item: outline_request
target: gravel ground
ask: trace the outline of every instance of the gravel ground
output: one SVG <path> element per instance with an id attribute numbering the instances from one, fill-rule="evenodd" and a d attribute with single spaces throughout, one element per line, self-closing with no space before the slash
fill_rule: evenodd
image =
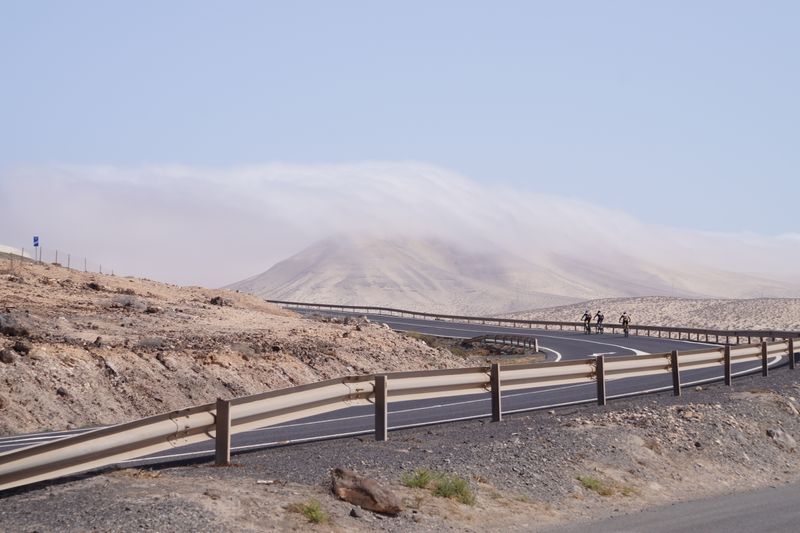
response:
<path id="1" fill-rule="evenodd" d="M 584 406 L 508 416 L 501 422 L 471 421 L 391 432 L 389 442 L 377 443 L 366 436 L 257 451 L 235 456 L 233 467 L 217 468 L 206 463 L 91 475 L 69 482 L 9 492 L 0 499 L 0 531 L 244 531 L 318 529 L 331 530 L 439 531 L 534 530 L 562 523 L 596 520 L 673 501 L 687 500 L 799 481 L 800 462 L 793 436 L 800 436 L 799 376 L 784 367 L 773 371 L 769 378 L 754 376 L 737 379 L 732 388 L 716 385 L 689 389 L 679 398 L 664 394 L 614 401 L 605 407 Z M 407 509 L 395 518 L 365 512 L 361 518 L 350 517 L 351 505 L 334 498 L 330 492 L 329 471 L 335 467 L 348 467 L 388 485 L 403 501 Z M 434 496 L 430 490 L 403 487 L 401 477 L 421 467 L 463 477 L 477 497 L 473 506 Z M 327 523 L 312 526 L 292 505 L 316 499 L 329 516 Z"/>

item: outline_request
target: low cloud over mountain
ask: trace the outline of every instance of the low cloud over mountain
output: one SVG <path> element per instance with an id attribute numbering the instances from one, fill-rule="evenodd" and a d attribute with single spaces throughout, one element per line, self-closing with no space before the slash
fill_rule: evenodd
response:
<path id="1" fill-rule="evenodd" d="M 542 298 L 580 298 L 647 293 L 728 296 L 798 296 L 796 271 L 800 253 L 800 238 L 795 233 L 778 236 L 710 233 L 681 229 L 680 206 L 676 206 L 675 218 L 656 225 L 644 223 L 625 214 L 572 199 L 482 184 L 428 164 L 371 162 L 345 165 L 267 165 L 232 168 L 204 168 L 161 166 L 128 168 L 60 166 L 12 169 L 0 172 L 0 242 L 24 246 L 33 234 L 41 235 L 43 246 L 53 246 L 106 261 L 122 271 L 185 284 L 225 285 L 253 275 L 320 242 L 324 243 L 291 260 L 306 259 L 326 249 L 325 276 L 313 282 L 320 292 L 325 280 L 345 279 L 351 295 L 355 289 L 353 274 L 344 277 L 346 269 L 364 272 L 371 291 L 379 286 L 377 272 L 385 273 L 386 286 L 406 286 L 413 296 L 408 303 L 431 304 L 419 291 L 438 283 L 442 293 L 457 289 L 514 302 L 514 295 L 537 294 Z M 277 265 L 267 286 L 288 297 L 287 287 L 302 287 L 303 270 L 290 274 L 288 263 Z M 746 217 L 746 206 L 718 206 L 711 197 L 707 209 L 740 209 Z M 370 241 L 384 251 L 371 254 Z M 452 285 L 442 282 L 449 275 Z"/>

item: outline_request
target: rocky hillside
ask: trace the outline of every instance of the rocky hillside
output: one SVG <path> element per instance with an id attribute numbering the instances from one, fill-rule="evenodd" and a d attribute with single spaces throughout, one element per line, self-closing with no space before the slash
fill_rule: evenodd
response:
<path id="1" fill-rule="evenodd" d="M 377 324 L 321 322 L 303 318 L 270 305 L 256 297 L 230 291 L 180 287 L 139 279 L 86 274 L 56 266 L 14 262 L 14 272 L 0 257 L 0 435 L 113 423 L 211 401 L 219 397 L 234 397 L 346 375 L 395 370 L 452 367 L 464 362 L 447 351 L 433 349 L 423 342 L 396 334 Z"/>

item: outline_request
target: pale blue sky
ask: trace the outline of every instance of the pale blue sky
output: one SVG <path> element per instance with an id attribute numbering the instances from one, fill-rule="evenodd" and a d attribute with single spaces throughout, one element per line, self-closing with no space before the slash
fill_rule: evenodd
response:
<path id="1" fill-rule="evenodd" d="M 479 182 L 575 197 L 630 213 L 646 222 L 699 229 L 777 234 L 800 231 L 800 12 L 800 3 L 769 1 L 636 1 L 466 2 L 291 1 L 281 2 L 73 1 L 0 0 L 0 179 L 11 179 L 2 168 L 56 163 L 131 166 L 171 163 L 218 167 L 269 162 L 338 163 L 369 160 L 426 162 L 453 170 Z"/>

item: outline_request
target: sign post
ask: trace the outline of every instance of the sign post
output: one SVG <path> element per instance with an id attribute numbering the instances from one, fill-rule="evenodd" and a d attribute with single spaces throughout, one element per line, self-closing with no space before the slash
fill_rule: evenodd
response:
<path id="1" fill-rule="evenodd" d="M 36 236 L 33 236 L 33 246 L 35 251 L 34 258 L 36 260 L 41 263 L 41 258 L 39 244 L 39 236 L 34 235 Z"/>

